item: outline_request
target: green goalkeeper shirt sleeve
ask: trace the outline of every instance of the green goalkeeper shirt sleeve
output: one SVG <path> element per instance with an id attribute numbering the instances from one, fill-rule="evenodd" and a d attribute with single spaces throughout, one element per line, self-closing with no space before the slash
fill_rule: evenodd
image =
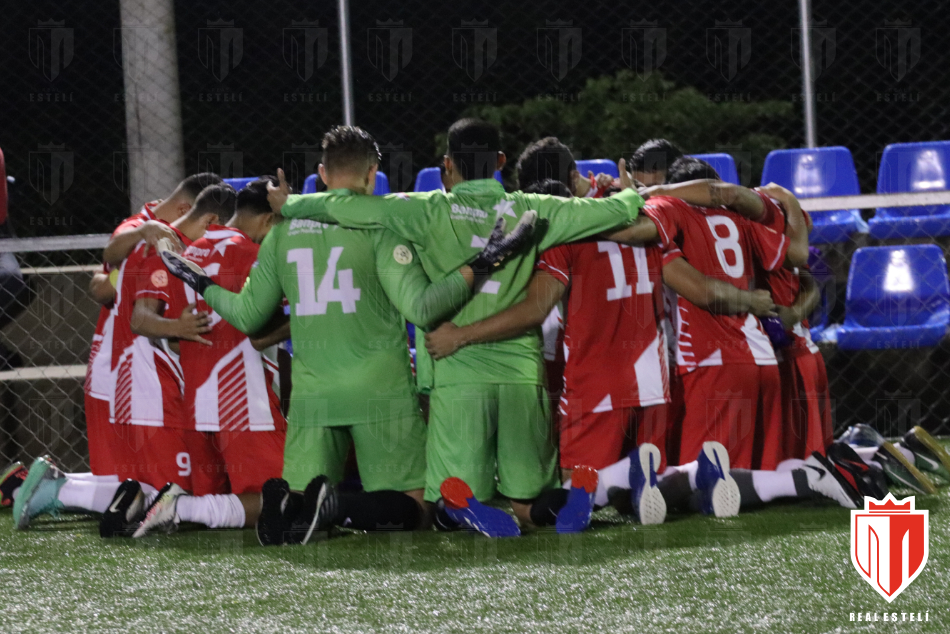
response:
<path id="1" fill-rule="evenodd" d="M 376 239 L 376 264 L 380 282 L 387 296 L 400 313 L 410 322 L 422 328 L 428 328 L 466 303 L 471 298 L 471 291 L 460 272 L 456 271 L 439 282 L 432 283 L 423 268 L 413 247 L 394 233 L 384 230 L 378 232 Z"/>
<path id="2" fill-rule="evenodd" d="M 539 218 L 547 221 L 541 235 L 539 250 L 542 252 L 555 246 L 584 239 L 602 232 L 627 225 L 634 222 L 645 202 L 635 189 L 626 189 L 609 198 L 604 199 L 584 198 L 563 198 L 544 195 L 525 195 L 525 200 L 530 202 L 532 208 L 537 210 Z"/>
<path id="3" fill-rule="evenodd" d="M 428 225 L 427 213 L 429 193 L 419 194 L 395 194 L 383 196 L 358 195 L 349 190 L 338 189 L 316 194 L 290 195 L 281 210 L 283 217 L 294 219 L 306 219 L 339 225 L 346 228 L 357 229 L 385 228 L 414 243 L 423 242 Z"/>
<path id="4" fill-rule="evenodd" d="M 257 332 L 266 325 L 283 298 L 283 293 L 277 269 L 276 255 L 278 238 L 277 231 L 271 230 L 264 240 L 258 253 L 258 259 L 240 293 L 234 293 L 216 285 L 209 286 L 205 291 L 203 296 L 207 304 L 225 320 L 240 331 L 249 335 Z"/>

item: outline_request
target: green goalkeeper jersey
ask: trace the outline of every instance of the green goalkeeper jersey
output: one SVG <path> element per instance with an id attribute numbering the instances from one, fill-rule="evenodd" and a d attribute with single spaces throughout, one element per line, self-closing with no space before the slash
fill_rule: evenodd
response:
<path id="1" fill-rule="evenodd" d="M 464 326 L 498 313 L 524 299 L 537 257 L 543 251 L 563 243 L 575 241 L 628 224 L 634 220 L 644 203 L 638 192 L 628 189 L 608 199 L 564 198 L 518 192 L 507 193 L 494 178 L 462 182 L 449 193 L 439 191 L 413 194 L 395 194 L 382 197 L 358 197 L 343 195 L 338 190 L 312 195 L 291 195 L 281 212 L 288 218 L 307 218 L 354 228 L 385 227 L 415 245 L 425 270 L 432 280 L 441 280 L 467 262 L 484 246 L 498 217 L 507 217 L 509 231 L 526 211 L 535 210 L 539 216 L 531 246 L 505 262 L 481 288 L 478 294 L 450 317 L 454 324 Z M 434 386 L 468 383 L 518 383 L 543 384 L 543 365 L 540 353 L 540 331 L 502 342 L 469 346 L 434 364 Z M 417 344 L 418 359 L 425 360 L 420 340 Z M 420 361 L 420 379 L 425 365 Z"/>
<path id="2" fill-rule="evenodd" d="M 306 426 L 337 426 L 389 421 L 419 415 L 410 363 L 404 317 L 425 325 L 451 312 L 471 297 L 468 286 L 458 271 L 432 285 L 409 242 L 386 230 L 350 230 L 305 219 L 283 220 L 270 231 L 260 247 L 258 261 L 239 295 L 214 285 L 207 288 L 203 297 L 211 308 L 243 333 L 256 333 L 269 321 L 285 295 L 289 304 L 293 348 L 291 401 L 288 424 Z M 373 199 L 339 193 L 363 202 Z"/>

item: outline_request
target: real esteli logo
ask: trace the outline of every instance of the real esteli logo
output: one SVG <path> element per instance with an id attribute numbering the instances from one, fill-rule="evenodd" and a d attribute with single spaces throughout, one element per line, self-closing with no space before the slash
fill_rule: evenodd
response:
<path id="1" fill-rule="evenodd" d="M 882 502 L 866 496 L 864 510 L 851 510 L 851 561 L 858 573 L 890 604 L 923 570 L 929 558 L 929 510 L 915 510 L 915 496 L 907 497 L 899 503 L 889 492 Z"/>

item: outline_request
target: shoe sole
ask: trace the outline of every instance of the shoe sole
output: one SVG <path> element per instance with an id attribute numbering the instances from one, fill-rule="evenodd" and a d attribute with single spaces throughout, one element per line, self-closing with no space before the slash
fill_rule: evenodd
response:
<path id="1" fill-rule="evenodd" d="M 914 437 L 924 446 L 930 450 L 948 472 L 950 472 L 950 453 L 925 430 L 919 426 L 915 426 L 912 430 Z"/>
<path id="2" fill-rule="evenodd" d="M 848 482 L 840 472 L 837 467 L 831 460 L 817 452 L 813 452 L 812 456 L 827 473 L 827 475 L 831 477 L 833 482 L 837 484 L 850 502 L 850 506 L 845 508 L 858 509 L 862 507 L 863 497 L 857 489 Z M 837 495 L 831 495 L 821 491 L 815 491 L 827 498 L 831 499 L 841 505 L 841 501 L 837 499 Z M 854 491 L 854 495 L 850 493 L 849 490 Z"/>
<path id="3" fill-rule="evenodd" d="M 640 470 L 640 475 L 646 484 L 638 500 L 634 500 L 634 508 L 640 523 L 644 525 L 653 525 L 662 524 L 665 520 L 667 509 L 665 500 L 657 487 L 651 484 L 653 473 L 651 465 L 651 456 L 654 465 L 659 464 L 660 456 L 659 449 L 653 445 L 644 444 L 637 450 L 637 459 L 630 463 Z"/>
<path id="4" fill-rule="evenodd" d="M 711 464 L 716 465 L 720 470 L 721 475 L 713 489 L 711 496 L 711 504 L 714 516 L 718 518 L 736 517 L 739 513 L 741 499 L 738 486 L 729 473 L 730 465 L 728 454 L 720 443 L 706 442 L 703 446 L 703 451 Z"/>
<path id="5" fill-rule="evenodd" d="M 913 477 L 919 484 L 924 493 L 929 494 L 933 494 L 937 492 L 937 488 L 929 478 L 925 475 L 915 466 L 890 442 L 886 442 L 880 447 L 901 464 Z"/>
<path id="6" fill-rule="evenodd" d="M 508 514 L 503 511 L 483 505 L 476 500 L 470 486 L 459 478 L 451 477 L 445 480 L 440 487 L 440 493 L 446 504 L 446 509 L 452 519 L 457 519 L 452 515 L 452 511 L 466 511 L 466 521 L 460 523 L 488 537 L 511 537 L 520 535 L 520 530 L 514 520 Z M 472 517 L 483 521 L 472 521 Z M 483 514 L 482 518 L 477 517 L 479 513 Z"/>
<path id="7" fill-rule="evenodd" d="M 45 474 L 49 472 L 53 465 L 49 462 L 38 458 L 31 466 L 28 476 L 20 487 L 16 498 L 14 502 L 14 517 L 16 521 L 16 528 L 19 530 L 26 530 L 30 523 L 31 519 L 29 511 L 29 503 L 32 496 L 41 482 L 43 481 Z M 21 505 L 18 514 L 17 501 L 21 501 Z"/>

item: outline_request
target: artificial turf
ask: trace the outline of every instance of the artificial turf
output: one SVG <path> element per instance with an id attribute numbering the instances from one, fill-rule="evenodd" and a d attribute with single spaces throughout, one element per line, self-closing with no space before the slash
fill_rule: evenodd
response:
<path id="1" fill-rule="evenodd" d="M 539 532 L 516 539 L 494 540 L 466 533 L 343 534 L 305 546 L 261 548 L 252 530 L 211 531 L 185 527 L 175 535 L 101 541 L 94 518 L 77 515 L 35 522 L 27 532 L 14 531 L 9 509 L 0 513 L 0 632 L 429 632 L 864 632 L 950 632 L 950 570 L 950 490 L 943 488 L 936 496 L 917 496 L 917 509 L 930 509 L 930 556 L 925 571 L 891 604 L 887 604 L 853 569 L 849 555 L 849 511 L 836 506 L 813 503 L 779 504 L 723 520 L 694 515 L 671 516 L 663 526 L 645 527 L 629 522 L 610 509 L 597 512 L 590 532 L 569 536 Z M 884 614 L 919 613 L 930 621 L 851 622 L 851 613 Z"/>

